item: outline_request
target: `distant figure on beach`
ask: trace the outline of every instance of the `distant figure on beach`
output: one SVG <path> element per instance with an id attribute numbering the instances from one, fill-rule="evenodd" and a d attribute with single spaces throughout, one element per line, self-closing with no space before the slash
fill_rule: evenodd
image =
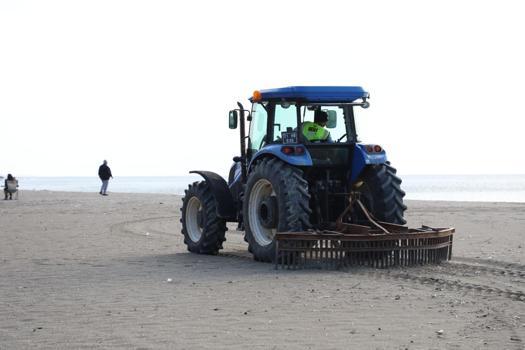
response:
<path id="1" fill-rule="evenodd" d="M 107 196 L 107 189 L 110 177 L 111 178 L 113 178 L 111 171 L 111 170 L 107 164 L 107 160 L 104 160 L 102 165 L 99 168 L 98 175 L 102 182 L 102 185 L 99 193 L 102 195 Z"/>
<path id="2" fill-rule="evenodd" d="M 8 200 L 8 196 L 11 201 L 12 199 L 12 194 L 17 192 L 18 184 L 18 180 L 10 174 L 8 174 L 8 175 L 4 182 L 4 192 L 5 196 L 4 200 Z"/>

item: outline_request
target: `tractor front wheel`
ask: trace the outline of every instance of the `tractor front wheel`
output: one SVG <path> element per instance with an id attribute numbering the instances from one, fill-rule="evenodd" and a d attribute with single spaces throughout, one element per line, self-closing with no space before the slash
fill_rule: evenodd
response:
<path id="1" fill-rule="evenodd" d="M 208 185 L 204 180 L 190 185 L 183 198 L 183 205 L 181 209 L 182 214 L 180 220 L 182 224 L 182 233 L 184 236 L 184 242 L 190 252 L 202 254 L 217 254 L 220 249 L 222 249 L 222 244 L 225 240 L 225 233 L 227 229 L 225 221 L 217 217 L 215 199 Z"/>
<path id="2" fill-rule="evenodd" d="M 308 183 L 303 177 L 300 169 L 291 166 L 275 158 L 265 158 L 257 163 L 248 178 L 243 204 L 243 215 L 245 226 L 245 239 L 249 245 L 249 250 L 253 255 L 255 260 L 267 262 L 272 262 L 275 257 L 275 233 L 280 232 L 305 231 L 311 227 L 309 219 L 311 212 L 309 205 L 310 196 L 308 192 Z"/>

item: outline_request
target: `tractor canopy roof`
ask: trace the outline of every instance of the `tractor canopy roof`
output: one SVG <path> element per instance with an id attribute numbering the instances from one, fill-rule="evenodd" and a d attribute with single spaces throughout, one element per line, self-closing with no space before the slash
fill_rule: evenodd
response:
<path id="1" fill-rule="evenodd" d="M 281 100 L 283 99 L 292 101 L 297 100 L 309 102 L 352 102 L 358 99 L 368 98 L 369 94 L 362 87 L 356 86 L 293 86 L 281 88 L 260 90 L 254 91 L 253 96 L 248 99 L 252 102 L 266 101 L 273 100 Z"/>

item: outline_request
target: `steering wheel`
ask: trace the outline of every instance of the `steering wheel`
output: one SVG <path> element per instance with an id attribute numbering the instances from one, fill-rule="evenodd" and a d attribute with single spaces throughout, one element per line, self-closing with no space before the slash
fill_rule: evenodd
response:
<path id="1" fill-rule="evenodd" d="M 338 139 L 337 140 L 336 142 L 338 143 L 342 142 L 340 141 L 347 136 L 347 133 L 346 133 Z"/>

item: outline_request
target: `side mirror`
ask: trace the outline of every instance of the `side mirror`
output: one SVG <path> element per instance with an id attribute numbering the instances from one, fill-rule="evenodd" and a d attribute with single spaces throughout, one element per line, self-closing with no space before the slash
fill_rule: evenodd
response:
<path id="1" fill-rule="evenodd" d="M 236 110 L 231 110 L 229 113 L 229 128 L 231 129 L 235 129 L 237 128 L 238 118 L 238 114 Z"/>
<path id="2" fill-rule="evenodd" d="M 328 120 L 326 126 L 327 128 L 331 129 L 336 128 L 337 124 L 337 112 L 334 110 L 326 110 L 326 111 L 328 115 Z"/>

